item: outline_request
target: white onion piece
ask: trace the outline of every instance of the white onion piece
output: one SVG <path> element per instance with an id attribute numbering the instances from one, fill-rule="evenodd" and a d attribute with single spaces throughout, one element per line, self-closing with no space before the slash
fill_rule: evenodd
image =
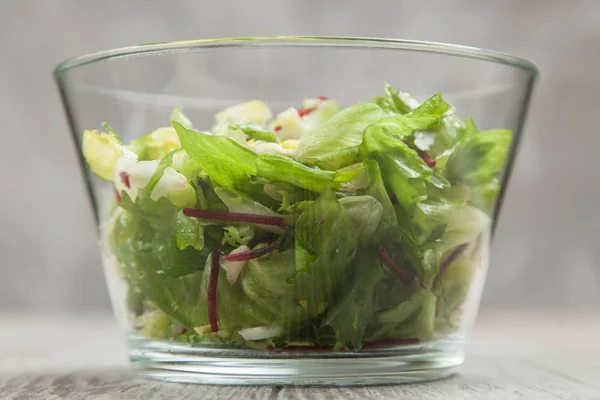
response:
<path id="1" fill-rule="evenodd" d="M 275 120 L 271 125 L 272 129 L 275 131 L 275 135 L 282 141 L 290 139 L 297 139 L 301 137 L 306 128 L 298 112 L 295 108 L 291 107 L 278 114 Z"/>
<path id="2" fill-rule="evenodd" d="M 229 284 L 233 285 L 237 280 L 247 260 L 237 261 L 227 261 L 224 257 L 220 257 L 220 266 L 225 270 L 227 279 Z M 230 254 L 236 254 L 244 252 L 250 251 L 250 247 L 243 245 L 233 250 Z"/>
<path id="3" fill-rule="evenodd" d="M 261 327 L 248 328 L 240 330 L 239 333 L 245 340 L 260 340 L 278 336 L 282 332 L 282 328 L 278 326 L 259 326 Z"/>
<path id="4" fill-rule="evenodd" d="M 209 325 L 202 325 L 204 326 L 193 327 L 194 331 L 199 335 L 201 335 L 206 334 L 211 332 L 211 326 Z"/>
<path id="5" fill-rule="evenodd" d="M 163 174 L 158 181 L 154 189 L 151 194 L 151 198 L 156 201 L 161 198 L 166 196 L 170 192 L 174 192 L 184 190 L 187 188 L 188 184 L 187 178 L 183 175 L 179 173 L 172 167 L 167 167 L 163 172 Z"/>
<path id="6" fill-rule="evenodd" d="M 136 200 L 139 189 L 145 187 L 150 180 L 157 168 L 159 163 L 159 160 L 145 161 L 138 161 L 127 156 L 122 156 L 116 163 L 113 173 L 113 181 L 117 192 L 126 191 L 132 201 Z M 127 176 L 129 187 L 124 183 L 122 174 Z"/>

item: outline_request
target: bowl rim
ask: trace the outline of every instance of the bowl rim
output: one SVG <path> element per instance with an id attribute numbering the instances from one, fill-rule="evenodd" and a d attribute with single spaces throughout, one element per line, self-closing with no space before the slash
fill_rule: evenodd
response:
<path id="1" fill-rule="evenodd" d="M 538 68 L 530 61 L 504 53 L 476 47 L 438 42 L 397 39 L 342 36 L 259 36 L 257 37 L 238 37 L 183 40 L 149 43 L 95 52 L 67 59 L 57 64 L 53 71 L 54 78 L 59 80 L 71 70 L 86 65 L 111 59 L 149 54 L 164 53 L 216 48 L 255 47 L 308 47 L 312 46 L 358 48 L 368 48 L 411 51 L 426 53 L 441 54 L 493 62 L 520 69 L 529 74 L 531 79 L 535 79 L 539 73 Z"/>

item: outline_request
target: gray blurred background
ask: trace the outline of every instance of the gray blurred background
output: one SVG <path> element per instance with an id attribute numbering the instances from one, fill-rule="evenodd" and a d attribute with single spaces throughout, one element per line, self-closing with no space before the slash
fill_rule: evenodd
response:
<path id="1" fill-rule="evenodd" d="M 448 42 L 488 48 L 531 59 L 541 70 L 517 162 L 493 248 L 492 263 L 483 300 L 484 307 L 548 309 L 597 309 L 600 302 L 600 177 L 598 117 L 600 113 L 600 1 L 513 0 L 509 1 L 302 1 L 296 0 L 262 1 L 92 1 L 62 0 L 33 1 L 1 0 L 0 5 L 0 165 L 4 182 L 0 194 L 0 310 L 24 310 L 42 312 L 62 312 L 109 308 L 91 214 L 56 90 L 50 74 L 54 65 L 65 58 L 104 49 L 154 41 L 231 36 L 284 35 L 340 35 L 386 37 Z"/>

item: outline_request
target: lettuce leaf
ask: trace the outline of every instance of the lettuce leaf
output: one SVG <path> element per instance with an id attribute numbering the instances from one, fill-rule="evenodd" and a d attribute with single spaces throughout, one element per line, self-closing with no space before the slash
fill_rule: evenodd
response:
<path id="1" fill-rule="evenodd" d="M 297 131 L 281 132 L 264 102 L 256 101 L 232 107 L 217 115 L 214 134 L 195 132 L 181 110 L 173 110 L 173 128 L 162 128 L 123 147 L 107 126 L 107 134 L 89 133 L 86 151 L 96 173 L 111 171 L 110 178 L 123 198 L 118 200 L 107 242 L 129 287 L 130 307 L 142 335 L 210 345 L 239 345 L 257 348 L 309 345 L 358 350 L 367 341 L 415 337 L 424 342 L 456 331 L 473 276 L 477 272 L 492 210 L 500 187 L 500 176 L 510 148 L 513 133 L 502 129 L 479 132 L 471 118 L 463 122 L 438 93 L 421 104 L 387 84 L 383 95 L 367 103 L 360 103 L 337 112 L 337 103 L 322 97 L 306 100 L 299 113 L 292 107 L 277 117 L 288 116 L 297 124 Z M 255 249 L 268 246 L 269 253 L 239 262 L 239 278 L 228 282 L 225 270 L 219 269 L 217 291 L 218 332 L 207 332 L 210 252 L 216 249 L 227 255 L 234 249 Z M 187 218 L 180 208 L 193 206 L 208 210 L 284 217 L 285 226 L 267 226 Z M 278 336 L 250 343 L 239 334 L 240 329 L 277 326 Z M 136 186 L 134 194 L 120 172 L 129 164 L 143 163 L 144 183 Z M 285 134 L 302 135 L 299 141 L 278 142 Z"/>
<path id="2" fill-rule="evenodd" d="M 253 190 L 248 177 L 256 174 L 256 154 L 232 139 L 224 136 L 214 136 L 198 132 L 187 128 L 174 121 L 173 124 L 181 141 L 181 145 L 191 159 L 196 162 L 215 184 L 224 188 L 235 192 L 239 191 L 248 192 Z"/>
<path id="3" fill-rule="evenodd" d="M 230 124 L 228 128 L 235 130 L 239 130 L 243 132 L 246 136 L 248 140 L 258 140 L 268 142 L 278 142 L 273 132 L 259 125 L 253 124 Z"/>
<path id="4" fill-rule="evenodd" d="M 349 164 L 345 164 L 350 158 L 347 153 L 348 149 L 358 146 L 362 142 L 363 132 L 366 127 L 387 115 L 380 107 L 372 103 L 360 103 L 345 109 L 335 114 L 321 124 L 302 136 L 298 145 L 299 155 L 299 160 L 305 163 L 322 167 L 325 160 L 328 168 L 338 169 Z"/>
<path id="5" fill-rule="evenodd" d="M 298 218 L 295 228 L 295 258 L 297 273 L 295 277 L 295 287 L 296 299 L 305 303 L 309 316 L 315 316 L 322 313 L 326 305 L 344 277 L 357 251 L 358 233 L 355 228 L 355 224 L 345 209 L 339 202 L 331 191 L 325 190 L 317 200 L 310 204 Z"/>
<path id="6" fill-rule="evenodd" d="M 257 176 L 262 177 L 275 182 L 281 182 L 291 184 L 301 188 L 318 192 L 323 191 L 326 187 L 333 186 L 338 187 L 339 183 L 333 181 L 336 176 L 336 172 L 320 170 L 308 167 L 287 157 L 278 155 L 265 153 L 260 155 L 256 160 L 257 170 Z"/>
<path id="7" fill-rule="evenodd" d="M 322 326 L 330 326 L 334 329 L 336 340 L 334 350 L 339 350 L 347 345 L 352 345 L 356 351 L 362 346 L 365 332 L 375 313 L 375 289 L 384 275 L 377 253 L 373 247 L 367 250 L 362 250 L 356 260 L 354 277 L 350 283 L 341 287 L 341 297 L 328 310 L 322 321 Z"/>
<path id="8" fill-rule="evenodd" d="M 366 195 L 361 196 L 354 196 L 344 197 L 338 200 L 345 209 L 352 220 L 355 224 L 355 229 L 358 233 L 360 245 L 365 245 L 372 242 L 372 237 L 378 227 L 383 211 L 383 206 L 376 198 Z"/>
<path id="9" fill-rule="evenodd" d="M 485 131 L 471 135 L 460 141 L 448 160 L 446 167 L 446 176 L 450 181 L 457 182 L 464 182 L 471 185 L 485 184 L 496 178 L 504 167 L 510 148 L 513 136 L 513 132 L 509 130 L 499 129 Z"/>
<path id="10" fill-rule="evenodd" d="M 448 185 L 442 177 L 434 172 L 422 159 L 417 152 L 411 148 L 402 139 L 410 135 L 417 130 L 426 130 L 437 124 L 448 110 L 449 106 L 440 95 L 434 95 L 410 114 L 387 117 L 367 127 L 364 133 L 364 138 L 359 148 L 362 160 L 373 159 L 377 161 L 380 167 L 384 180 L 399 202 L 406 210 L 410 210 L 416 203 L 426 198 L 426 192 L 425 181 L 431 181 L 437 186 L 447 187 Z"/>
<path id="11" fill-rule="evenodd" d="M 185 217 L 182 212 L 178 212 L 177 214 L 175 238 L 178 249 L 182 250 L 189 246 L 194 248 L 199 251 L 204 250 L 204 228 L 200 219 Z"/>
<path id="12" fill-rule="evenodd" d="M 294 278 L 296 271 L 293 248 L 281 252 L 277 251 L 269 255 L 250 260 L 242 273 L 240 280 L 243 291 L 251 302 L 251 308 L 258 309 L 263 313 L 271 315 L 271 320 L 269 324 L 282 326 L 286 333 L 293 331 L 301 325 L 306 315 L 306 311 L 294 298 Z"/>
<path id="13" fill-rule="evenodd" d="M 364 165 L 370 182 L 366 194 L 371 196 L 377 200 L 382 206 L 382 212 L 373 240 L 376 245 L 386 238 L 391 237 L 398 237 L 404 232 L 399 225 L 393 205 L 387 192 L 381 175 L 381 171 L 378 163 L 374 160 L 365 160 Z"/>
<path id="14" fill-rule="evenodd" d="M 148 192 L 141 189 L 134 204 L 124 191 L 121 206 L 126 210 L 119 215 L 111 233 L 111 246 L 129 284 L 134 286 L 159 309 L 188 327 L 202 325 L 202 317 L 207 301 L 199 297 L 199 289 L 202 278 L 202 270 L 209 253 L 206 248 L 201 251 L 196 250 L 195 246 L 187 246 L 181 250 L 177 243 L 178 223 L 178 211 L 168 199 L 162 198 L 157 201 L 152 200 Z M 210 248 L 215 243 L 209 243 Z"/>
<path id="15" fill-rule="evenodd" d="M 384 96 L 378 97 L 373 100 L 373 102 L 381 107 L 385 111 L 391 113 L 402 114 L 406 114 L 412 111 L 412 107 L 405 100 L 401 99 L 399 95 L 399 91 L 395 89 L 386 83 L 384 91 Z"/>
<path id="16" fill-rule="evenodd" d="M 415 211 L 415 221 L 420 227 L 422 231 L 429 235 L 440 225 L 445 225 L 444 232 L 440 239 L 439 243 L 435 247 L 440 251 L 444 252 L 457 246 L 463 243 L 469 243 L 475 241 L 479 235 L 489 228 L 491 221 L 490 217 L 479 209 L 471 205 L 464 203 L 454 203 L 441 201 L 429 200 L 418 204 Z"/>

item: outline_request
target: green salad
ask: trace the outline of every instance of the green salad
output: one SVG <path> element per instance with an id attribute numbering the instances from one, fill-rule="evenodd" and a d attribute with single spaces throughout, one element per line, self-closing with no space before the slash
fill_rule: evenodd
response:
<path id="1" fill-rule="evenodd" d="M 258 99 L 217 112 L 211 131 L 197 131 L 179 107 L 172 111 L 171 123 L 125 145 L 109 124 L 103 124 L 103 131 L 86 130 L 83 135 L 83 153 L 92 173 L 113 185 L 115 204 L 103 231 L 103 245 L 116 264 L 119 276 L 128 284 L 127 305 L 131 327 L 142 336 L 201 345 L 263 349 L 327 349 L 335 351 L 355 351 L 373 346 L 411 344 L 434 340 L 457 331 L 464 303 L 486 248 L 492 215 L 513 133 L 503 129 L 479 131 L 472 119 L 461 120 L 439 93 L 422 103 L 387 85 L 382 96 L 340 110 L 336 101 L 323 97 L 304 100 L 300 109 L 291 107 L 274 116 L 267 105 Z"/>

